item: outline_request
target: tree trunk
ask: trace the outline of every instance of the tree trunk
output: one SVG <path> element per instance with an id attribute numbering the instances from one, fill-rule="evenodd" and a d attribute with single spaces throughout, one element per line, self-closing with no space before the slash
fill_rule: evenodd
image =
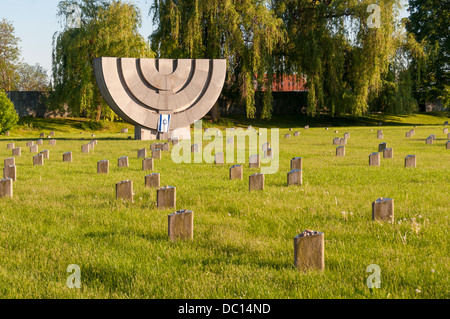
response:
<path id="1" fill-rule="evenodd" d="M 212 109 L 211 110 L 211 114 L 213 122 L 219 121 L 221 117 L 220 115 L 219 102 L 217 101 L 214 105 Z"/>
<path id="2" fill-rule="evenodd" d="M 101 109 L 102 107 L 100 103 L 97 106 L 96 118 L 96 122 L 99 122 L 101 118 Z"/>

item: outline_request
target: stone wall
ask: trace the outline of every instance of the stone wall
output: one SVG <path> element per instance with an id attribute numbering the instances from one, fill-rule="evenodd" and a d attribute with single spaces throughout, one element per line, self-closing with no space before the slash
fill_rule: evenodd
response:
<path id="1" fill-rule="evenodd" d="M 272 114 L 276 115 L 297 114 L 306 111 L 307 101 L 307 91 L 293 91 L 291 92 L 273 92 L 273 110 Z M 238 114 L 245 115 L 246 111 L 245 104 L 231 104 L 227 105 L 224 101 L 220 100 L 219 106 L 220 110 L 222 116 Z M 255 98 L 256 102 L 256 113 L 258 117 L 261 114 L 262 108 L 262 93 L 257 93 Z"/>
<path id="2" fill-rule="evenodd" d="M 63 112 L 49 111 L 45 101 L 48 96 L 48 92 L 30 91 L 11 91 L 6 92 L 9 98 L 13 103 L 20 118 L 21 117 L 34 117 L 41 118 L 66 117 L 71 115 L 67 111 Z M 296 114 L 302 112 L 306 108 L 307 92 L 273 92 L 273 114 Z M 227 115 L 241 114 L 246 115 L 245 105 L 232 104 L 228 105 L 222 101 L 219 103 L 221 114 L 222 116 Z M 256 102 L 257 115 L 261 114 L 262 106 L 262 96 L 257 93 Z"/>
<path id="3" fill-rule="evenodd" d="M 31 91 L 9 91 L 5 93 L 14 105 L 19 117 L 29 117 L 46 118 L 70 116 L 68 112 L 52 111 L 48 110 L 46 103 L 46 99 L 48 96 L 49 92 Z"/>

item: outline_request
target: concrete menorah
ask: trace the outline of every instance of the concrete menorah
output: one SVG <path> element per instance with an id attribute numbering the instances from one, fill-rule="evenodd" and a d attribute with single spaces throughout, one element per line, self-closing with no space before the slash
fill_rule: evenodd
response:
<path id="1" fill-rule="evenodd" d="M 209 112 L 220 96 L 225 81 L 226 71 L 226 60 L 193 59 L 143 59 L 102 57 L 94 60 L 94 69 L 97 83 L 100 91 L 105 101 L 117 115 L 127 122 L 135 126 L 135 139 L 139 140 L 174 139 L 190 139 L 190 125 L 199 120 Z"/>

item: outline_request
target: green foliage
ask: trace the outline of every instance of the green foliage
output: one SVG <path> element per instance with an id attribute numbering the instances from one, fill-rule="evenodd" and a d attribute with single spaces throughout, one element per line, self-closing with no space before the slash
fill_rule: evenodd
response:
<path id="1" fill-rule="evenodd" d="M 154 57 L 147 42 L 139 33 L 139 27 L 141 23 L 140 12 L 134 5 L 120 1 L 113 1 L 110 5 L 107 1 L 85 0 L 60 1 L 58 14 L 68 22 L 72 17 L 73 5 L 78 5 L 81 14 L 79 27 L 66 27 L 63 32 L 54 34 L 53 63 L 53 73 L 55 90 L 50 99 L 51 105 L 56 108 L 61 107 L 66 103 L 72 113 L 76 116 L 84 116 L 99 121 L 101 118 L 111 120 L 117 117 L 104 101 L 97 87 L 93 69 L 93 60 L 98 57 L 106 56 L 119 57 L 146 58 Z"/>
<path id="2" fill-rule="evenodd" d="M 15 67 L 20 55 L 20 50 L 18 46 L 19 38 L 15 37 L 14 32 L 14 28 L 12 24 L 5 19 L 0 21 L 0 90 L 8 91 L 15 90 L 15 83 L 18 76 L 16 72 Z"/>
<path id="3" fill-rule="evenodd" d="M 9 99 L 6 94 L 3 90 L 0 90 L 0 133 L 3 133 L 10 130 L 18 121 L 19 117 L 15 109 L 14 105 Z"/>
<path id="4" fill-rule="evenodd" d="M 245 104 L 247 116 L 252 119 L 256 116 L 255 99 L 255 90 L 264 87 L 269 88 L 269 95 L 272 81 L 272 77 L 264 77 L 268 73 L 272 73 L 273 65 L 272 52 L 285 38 L 281 19 L 275 17 L 274 13 L 270 8 L 270 1 L 252 0 L 239 1 L 225 0 L 200 1 L 195 0 L 156 0 L 151 9 L 154 22 L 158 27 L 151 36 L 153 50 L 162 58 L 188 58 L 227 59 L 227 77 L 222 97 L 237 103 L 243 100 Z M 262 118 L 270 118 L 271 108 L 271 97 L 265 96 Z"/>
<path id="5" fill-rule="evenodd" d="M 395 52 L 395 39 L 393 35 L 396 27 L 396 9 L 399 4 L 400 0 L 382 0 L 375 2 L 380 8 L 380 28 L 370 28 L 369 19 L 372 13 L 367 11 L 368 5 L 373 4 L 372 0 L 355 1 L 336 0 L 327 5 L 306 0 L 274 0 L 277 15 L 283 19 L 288 35 L 287 45 L 281 46 L 277 52 L 278 68 L 278 73 L 293 73 L 302 74 L 307 77 L 307 85 L 309 92 L 307 113 L 313 115 L 323 112 L 339 115 L 347 113 L 355 115 L 361 115 L 368 112 L 368 103 L 371 92 L 378 92 L 382 85 L 382 76 L 387 72 L 389 63 Z"/>
<path id="6" fill-rule="evenodd" d="M 421 44 L 424 52 L 426 56 L 425 60 L 420 56 L 414 57 L 412 65 L 414 84 L 414 92 L 417 99 L 421 104 L 428 102 L 433 102 L 437 99 L 444 97 L 443 104 L 448 105 L 448 97 L 445 93 L 450 83 L 450 71 L 448 66 L 450 53 L 450 34 L 449 30 L 450 12 L 449 1 L 433 0 L 409 0 L 409 8 L 410 14 L 406 26 L 408 31 L 414 37 L 414 41 Z"/>
<path id="7" fill-rule="evenodd" d="M 48 76 L 46 71 L 43 67 L 38 64 L 33 66 L 26 63 L 20 63 L 17 68 L 18 78 L 16 85 L 16 90 L 21 91 L 50 91 L 50 84 Z"/>

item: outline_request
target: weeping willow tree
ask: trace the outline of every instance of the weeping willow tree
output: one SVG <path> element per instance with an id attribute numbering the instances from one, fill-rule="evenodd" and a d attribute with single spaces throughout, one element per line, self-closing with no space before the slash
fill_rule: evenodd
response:
<path id="1" fill-rule="evenodd" d="M 149 12 L 153 17 L 154 24 L 158 26 L 151 36 L 152 48 L 161 58 L 226 59 L 228 71 L 221 100 L 229 104 L 245 101 L 247 118 L 255 118 L 256 114 L 255 99 L 255 91 L 264 89 L 263 105 L 261 118 L 270 118 L 272 111 L 272 95 L 271 90 L 273 78 L 273 63 L 272 52 L 285 38 L 281 19 L 277 18 L 269 6 L 270 1 L 264 0 L 213 0 L 209 1 L 189 0 L 155 0 Z"/>
<path id="2" fill-rule="evenodd" d="M 282 18 L 288 34 L 289 41 L 276 52 L 277 72 L 303 74 L 307 79 L 308 94 L 307 113 L 314 116 L 320 112 L 330 113 L 334 115 L 345 114 L 361 115 L 368 111 L 368 103 L 371 92 L 378 92 L 382 86 L 382 78 L 388 71 L 388 66 L 396 50 L 396 43 L 394 37 L 397 19 L 396 18 L 400 0 L 336 0 L 323 2 L 308 0 L 274 0 L 274 7 L 278 16 Z"/>
<path id="3" fill-rule="evenodd" d="M 109 56 L 140 58 L 153 57 L 148 43 L 139 33 L 139 28 L 141 24 L 141 18 L 139 10 L 133 5 L 122 1 L 74 0 L 60 2 L 58 6 L 58 15 L 66 22 L 77 22 L 75 23 L 67 23 L 63 32 L 55 33 L 53 41 L 53 67 L 54 91 L 50 98 L 50 103 L 56 108 L 60 108 L 66 103 L 74 116 L 85 116 L 92 119 L 114 119 L 116 116 L 103 100 L 96 83 L 93 68 L 93 60 L 98 57 Z"/>

